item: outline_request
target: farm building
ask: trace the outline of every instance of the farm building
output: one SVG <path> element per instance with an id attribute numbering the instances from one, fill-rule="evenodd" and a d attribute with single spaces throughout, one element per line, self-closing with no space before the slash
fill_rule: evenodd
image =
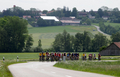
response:
<path id="1" fill-rule="evenodd" d="M 79 25 L 80 24 L 80 20 L 75 18 L 76 17 L 63 17 L 61 18 L 60 19 L 61 23 L 62 21 L 62 25 Z"/>
<path id="2" fill-rule="evenodd" d="M 106 48 L 99 53 L 103 56 L 120 56 L 120 42 L 115 42 L 111 44 Z"/>
<path id="3" fill-rule="evenodd" d="M 49 20 L 60 21 L 56 18 L 58 17 L 52 16 L 39 16 L 44 20 Z"/>

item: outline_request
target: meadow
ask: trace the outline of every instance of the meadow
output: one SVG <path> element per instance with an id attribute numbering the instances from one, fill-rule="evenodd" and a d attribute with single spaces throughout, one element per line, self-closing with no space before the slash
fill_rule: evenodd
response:
<path id="1" fill-rule="evenodd" d="M 96 54 L 96 58 L 99 52 L 79 52 L 79 60 L 77 61 L 66 61 L 65 63 L 63 62 L 59 63 L 59 62 L 54 66 L 59 67 L 69 69 L 81 71 L 91 72 L 103 74 L 113 75 L 117 76 L 120 75 L 118 72 L 119 70 L 120 72 L 119 68 L 120 70 L 120 62 L 116 63 L 115 64 L 110 62 L 105 65 L 106 63 L 96 60 L 95 61 L 97 62 L 94 62 L 94 60 L 90 61 L 86 60 L 88 61 L 82 61 L 82 59 L 81 58 L 83 53 L 86 53 L 88 59 L 88 55 L 91 53 L 92 54 Z M 13 77 L 9 70 L 8 69 L 8 65 L 14 64 L 17 63 L 21 63 L 31 61 L 39 61 L 39 53 L 0 53 L 0 77 Z M 103 61 L 106 60 L 120 60 L 120 56 L 102 56 L 101 58 Z M 112 71 L 107 71 L 107 73 L 104 73 L 104 69 L 105 70 L 109 70 L 109 66 L 111 68 L 110 70 Z M 5 57 L 5 62 L 2 61 L 3 57 Z M 19 62 L 17 62 L 17 55 L 19 58 Z M 99 69 L 100 67 L 104 67 L 100 69 Z M 108 73 L 112 73 L 113 74 L 108 74 Z M 115 72 L 111 72 L 113 71 L 115 70 Z M 119 69 L 115 68 L 118 67 Z M 103 72 L 99 72 L 102 71 L 103 71 Z M 117 73 L 118 75 L 115 74 Z M 104 68 L 105 67 L 107 68 Z M 100 70 L 97 70 L 98 69 Z"/>
<path id="2" fill-rule="evenodd" d="M 89 72 L 102 74 L 114 76 L 120 77 L 120 72 L 119 74 L 120 68 L 120 61 L 67 61 L 65 62 L 59 62 L 54 65 L 56 67 L 68 69 L 72 70 L 81 71 Z"/>
<path id="3" fill-rule="evenodd" d="M 30 61 L 28 60 L 33 61 L 38 61 L 39 59 L 39 53 L 0 53 L 0 60 L 1 62 L 4 56 L 5 58 L 6 62 L 7 61 L 11 60 L 9 61 L 16 61 L 17 59 L 17 55 L 19 58 L 19 60 L 24 61 Z M 104 60 L 120 60 L 120 56 L 101 56 L 101 59 Z M 80 61 L 83 54 L 84 53 L 86 53 L 87 59 L 88 57 L 88 55 L 91 54 L 96 54 L 96 57 L 98 57 L 98 53 L 100 52 L 80 52 L 79 53 L 80 57 L 79 55 Z M 62 51 L 62 53 L 63 53 L 63 52 Z"/>
<path id="4" fill-rule="evenodd" d="M 52 43 L 53 43 L 54 40 L 56 35 L 63 32 L 65 30 L 69 33 L 74 36 L 77 32 L 84 33 L 82 32 L 87 31 L 91 33 L 90 36 L 92 37 L 99 32 L 97 30 L 94 26 L 74 26 L 68 25 L 66 26 L 56 26 L 42 27 L 33 27 L 29 26 L 28 29 L 29 34 L 32 34 L 33 40 L 34 40 L 33 47 L 36 47 L 38 44 L 38 40 L 41 39 L 42 44 L 42 48 L 45 49 L 46 48 L 50 48 Z"/>
<path id="5" fill-rule="evenodd" d="M 115 28 L 115 29 L 119 29 L 120 27 L 120 23 L 114 23 L 106 22 L 104 23 L 107 27 L 109 25 Z M 99 23 L 95 23 L 91 24 L 94 25 L 99 26 Z"/>
<path id="6" fill-rule="evenodd" d="M 69 26 L 71 25 L 65 26 L 58 26 L 42 27 L 33 27 L 30 25 L 28 25 L 28 31 L 30 35 L 31 33 L 34 41 L 33 46 L 34 47 L 36 47 L 38 44 L 38 40 L 41 39 L 42 43 L 42 47 L 43 49 L 48 48 L 50 48 L 51 45 L 54 40 L 55 36 L 58 34 L 63 32 L 63 30 L 65 30 L 72 35 L 74 35 L 78 32 L 83 33 L 84 31 L 88 31 L 91 32 L 90 36 L 92 37 L 99 32 L 97 30 L 94 26 Z M 28 61 L 38 61 L 39 59 L 39 53 L 0 53 L 0 77 L 13 77 L 9 70 L 8 70 L 7 66 L 11 64 L 18 63 L 20 63 Z M 97 66 L 99 66 L 99 64 L 100 63 L 101 66 L 102 65 L 106 63 L 101 62 L 93 63 L 92 61 L 83 61 L 82 62 L 81 57 L 83 53 L 83 52 L 78 53 L 80 54 L 80 60 L 78 61 L 67 61 L 66 63 L 69 63 L 69 65 L 67 64 L 67 65 L 62 62 L 61 63 L 61 64 L 59 63 L 58 63 L 54 66 L 63 68 L 67 67 L 67 69 L 71 69 L 75 70 L 91 72 L 99 73 L 104 74 L 109 74 L 107 73 L 96 72 L 97 69 L 99 69 Z M 120 60 L 120 56 L 102 56 L 101 59 L 104 60 Z M 116 67 L 120 67 L 118 64 L 120 63 L 120 62 L 116 63 L 108 63 L 111 65 L 107 65 L 103 67 L 110 66 L 112 67 L 110 68 L 115 68 L 115 69 L 114 69 L 111 71 L 115 70 L 120 71 L 120 70 L 116 69 Z M 85 52 L 87 55 L 88 57 L 89 53 L 95 54 L 93 53 L 95 53 L 97 57 L 98 52 Z M 117 73 L 119 72 L 115 72 L 108 71 L 110 74 L 111 72 L 114 76 L 118 76 L 120 74 L 116 75 L 116 73 Z M 87 66 L 88 65 L 92 67 L 85 67 L 86 69 L 84 70 L 80 69 L 84 66 Z M 91 71 L 87 71 L 90 70 L 93 68 L 94 64 L 97 64 L 95 65 L 96 67 Z M 5 57 L 5 62 L 2 61 L 3 57 Z M 19 62 L 17 62 L 17 55 L 19 58 Z M 103 68 L 99 70 L 104 70 L 104 68 Z M 75 64 L 71 66 L 70 64 L 73 64 Z M 74 66 L 76 68 L 74 69 L 73 68 Z M 108 38 L 111 36 L 107 36 Z M 79 69 L 77 66 L 79 65 Z M 61 66 L 62 63 L 63 66 Z M 74 65 L 77 64 L 78 64 L 78 65 Z M 107 70 L 109 70 L 108 68 Z M 114 74 L 112 73 L 115 73 L 115 74 Z M 83 63 L 84 62 L 86 63 Z"/>

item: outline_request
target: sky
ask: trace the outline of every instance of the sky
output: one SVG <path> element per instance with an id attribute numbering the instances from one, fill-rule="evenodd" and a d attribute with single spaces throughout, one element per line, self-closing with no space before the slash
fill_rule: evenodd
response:
<path id="1" fill-rule="evenodd" d="M 70 10 L 72 10 L 72 8 L 76 7 L 78 11 L 79 10 L 80 11 L 84 9 L 87 11 L 93 10 L 96 11 L 103 6 L 107 6 L 108 8 L 112 8 L 112 9 L 117 7 L 120 11 L 120 0 L 0 0 L 0 11 L 13 7 L 13 5 L 19 6 L 20 7 L 24 9 L 25 10 L 29 10 L 31 8 L 35 8 L 41 10 L 49 10 L 49 11 L 53 9 L 53 8 L 56 9 L 59 7 L 59 8 L 63 8 L 64 6 L 69 7 Z"/>

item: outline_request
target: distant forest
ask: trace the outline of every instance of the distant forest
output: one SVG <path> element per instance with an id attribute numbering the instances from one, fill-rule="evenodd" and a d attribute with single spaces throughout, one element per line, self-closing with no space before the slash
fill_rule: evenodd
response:
<path id="1" fill-rule="evenodd" d="M 120 23 L 120 12 L 118 8 L 111 9 L 105 6 L 104 6 L 100 8 L 99 7 L 97 11 L 92 11 L 94 10 L 89 11 L 89 12 L 85 10 L 85 9 L 81 11 L 77 10 L 77 8 L 73 8 L 71 12 L 71 10 L 69 10 L 69 8 L 64 6 L 63 8 L 57 8 L 57 10 L 53 9 L 49 11 L 47 10 L 42 10 L 44 11 L 38 10 L 35 8 L 30 8 L 30 10 L 25 10 L 20 7 L 16 6 L 13 6 L 13 7 L 6 10 L 4 10 L 1 12 L 0 13 L 0 17 L 7 16 L 16 16 L 23 17 L 24 15 L 31 16 L 31 18 L 35 18 L 36 20 L 36 16 L 41 16 L 39 15 L 46 14 L 48 16 L 55 16 L 60 18 L 63 17 L 68 17 L 73 16 L 79 19 L 83 20 L 90 15 L 93 16 L 95 16 L 95 19 L 91 19 L 92 22 L 100 22 L 97 20 L 101 20 L 102 17 L 109 17 L 110 22 L 116 23 Z M 79 14 L 83 14 L 82 16 Z"/>

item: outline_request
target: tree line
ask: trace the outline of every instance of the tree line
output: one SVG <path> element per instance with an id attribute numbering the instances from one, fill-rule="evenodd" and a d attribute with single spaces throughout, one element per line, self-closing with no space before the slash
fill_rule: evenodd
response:
<path id="1" fill-rule="evenodd" d="M 27 28 L 28 22 L 24 19 L 20 18 L 16 16 L 6 16 L 1 18 L 0 19 L 0 52 L 31 52 L 31 47 L 32 49 L 31 45 L 32 46 L 34 41 L 31 34 L 29 36 Z M 38 42 L 38 46 L 33 49 L 34 52 L 38 52 L 44 50 L 40 47 L 42 46 L 41 41 L 40 39 Z"/>
<path id="2" fill-rule="evenodd" d="M 110 37 L 111 39 L 108 39 L 107 37 L 100 33 L 96 34 L 95 34 L 93 38 L 90 37 L 89 32 L 85 31 L 82 33 L 76 33 L 75 36 L 70 35 L 65 29 L 62 34 L 60 32 L 57 36 L 56 34 L 55 40 L 52 45 L 53 48 L 51 48 L 55 50 L 53 51 L 66 52 L 96 52 L 100 51 L 105 48 L 113 42 L 120 42 L 120 32 L 117 32 L 111 35 L 111 37 Z"/>
<path id="3" fill-rule="evenodd" d="M 90 38 L 89 33 L 90 32 L 84 31 L 84 33 L 76 33 L 75 36 L 73 36 L 66 32 L 66 30 L 64 30 L 62 34 L 60 34 L 56 35 L 55 40 L 52 45 L 53 49 L 55 49 L 55 51 L 64 52 L 75 52 L 73 51 L 78 52 L 98 52 L 100 47 L 105 46 L 107 46 L 109 43 L 109 39 L 108 41 L 107 37 L 100 33 L 97 34 L 93 37 L 95 38 Z"/>
<path id="4" fill-rule="evenodd" d="M 88 13 L 85 9 L 81 11 L 80 12 L 86 13 L 88 15 L 84 17 L 88 17 L 89 14 L 96 17 L 94 18 L 98 20 L 98 19 L 104 17 L 102 16 L 109 17 L 110 22 L 119 23 L 120 23 L 120 12 L 118 8 L 115 8 L 111 9 L 105 6 L 104 6 L 100 8 L 99 7 L 97 11 L 90 10 Z M 28 15 L 32 17 L 33 19 L 35 15 L 36 16 L 39 16 L 41 11 L 36 9 L 37 8 L 30 8 L 30 10 L 25 10 L 20 7 L 16 6 L 13 7 L 6 10 L 4 10 L 0 13 L 0 17 L 9 16 L 16 16 L 23 17 L 23 15 Z M 76 7 L 74 7 L 71 11 L 68 7 L 64 6 L 63 8 L 57 8 L 57 10 L 53 9 L 51 10 L 52 12 L 47 11 L 49 10 L 43 10 L 42 12 L 43 14 L 47 14 L 49 16 L 56 16 L 60 18 L 63 17 L 68 17 L 73 16 L 79 19 L 85 18 L 83 17 L 85 16 L 81 17 L 79 15 L 79 10 L 78 11 Z"/>
<path id="5" fill-rule="evenodd" d="M 13 17 L 10 16 L 6 17 L 0 18 L 0 52 L 4 52 L 2 51 L 7 52 L 21 52 L 23 49 L 25 45 L 25 42 L 28 36 L 29 36 L 28 33 L 27 28 L 27 24 L 28 24 L 26 20 L 21 19 L 18 17 L 13 16 L 15 17 Z"/>
<path id="6" fill-rule="evenodd" d="M 48 26 L 56 26 L 61 25 L 63 24 L 59 21 L 51 20 L 44 20 L 41 18 L 40 17 L 37 21 L 37 25 L 40 27 L 45 26 L 43 27 Z"/>
<path id="7" fill-rule="evenodd" d="M 115 33 L 120 31 L 120 28 L 116 29 L 113 27 L 109 25 L 108 26 L 103 23 L 105 22 L 100 22 L 99 24 L 101 32 L 102 30 L 103 32 L 108 34 L 111 35 Z"/>
<path id="8" fill-rule="evenodd" d="M 96 34 L 95 34 L 94 38 L 92 38 L 89 32 L 85 31 L 82 33 L 76 33 L 75 36 L 71 35 L 65 29 L 62 34 L 60 33 L 56 35 L 55 40 L 52 44 L 52 47 L 48 49 L 42 49 L 42 47 L 41 40 L 38 40 L 38 46 L 34 48 L 33 47 L 33 51 L 30 49 L 32 49 L 33 41 L 32 35 L 29 35 L 27 29 L 27 24 L 28 24 L 26 20 L 20 18 L 15 16 L 6 16 L 8 17 L 4 17 L 0 18 L 0 52 L 24 52 L 41 52 L 44 50 L 45 51 L 49 51 L 54 52 L 52 51 L 67 52 L 98 52 L 100 47 L 104 46 L 108 46 L 111 42 L 119 42 L 120 40 L 120 32 L 115 33 L 111 35 L 111 40 L 107 39 L 107 37 L 100 33 Z"/>
<path id="9" fill-rule="evenodd" d="M 100 18 L 105 17 L 103 16 L 108 17 L 110 17 L 107 19 L 111 21 L 109 22 L 116 23 L 120 23 L 120 12 L 118 8 L 114 8 L 112 9 L 105 6 L 103 6 L 96 11 L 98 12 L 94 12 L 92 9 L 90 12 L 90 13 L 93 17 L 94 15 L 97 20 Z"/>

